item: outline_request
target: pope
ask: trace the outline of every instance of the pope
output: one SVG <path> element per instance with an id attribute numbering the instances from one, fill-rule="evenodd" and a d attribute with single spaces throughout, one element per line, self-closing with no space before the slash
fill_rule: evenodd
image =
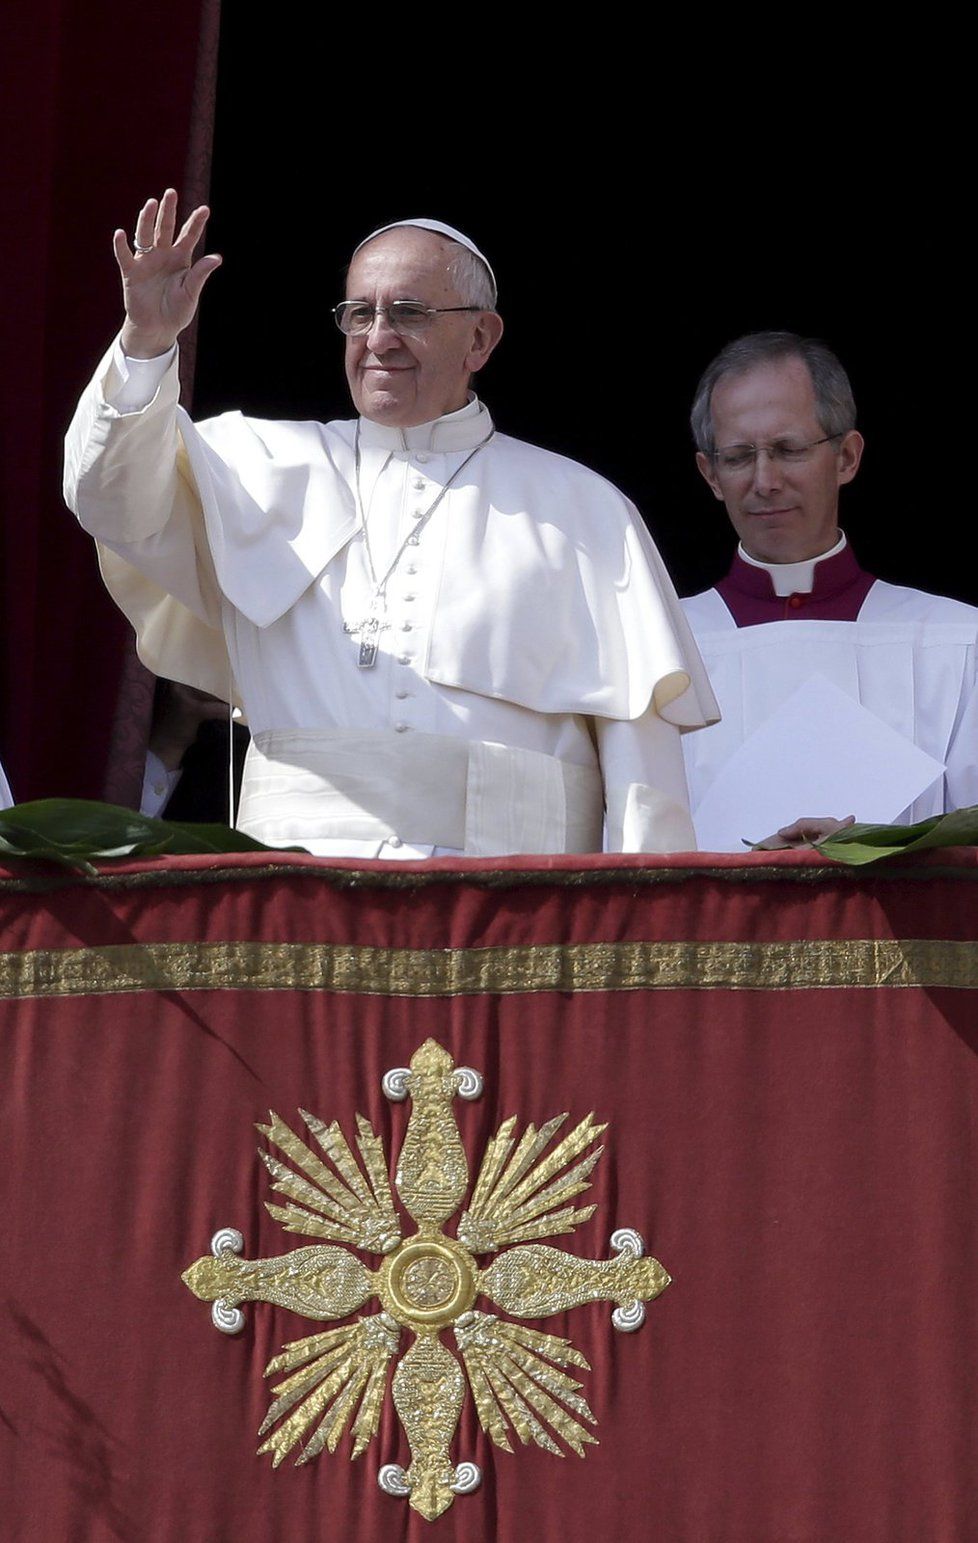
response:
<path id="1" fill-rule="evenodd" d="M 334 317 L 345 340 L 346 375 L 357 418 L 329 423 L 260 421 L 234 411 L 195 425 L 178 404 L 177 343 L 221 257 L 194 257 L 209 211 L 196 208 L 178 230 L 176 194 L 170 189 L 138 214 L 133 244 L 118 230 L 113 241 L 124 288 L 125 322 L 79 405 L 66 442 L 66 498 L 85 529 L 97 539 L 105 583 L 136 629 L 140 656 L 153 671 L 241 705 L 253 731 L 237 824 L 267 844 L 299 844 L 324 855 L 397 858 L 439 855 L 681 850 L 694 846 L 679 734 L 716 719 L 716 707 L 692 637 L 658 553 L 633 505 L 604 479 L 573 461 L 498 433 L 471 385 L 503 335 L 492 269 L 470 238 L 434 219 L 407 219 L 373 232 L 355 251 Z"/>

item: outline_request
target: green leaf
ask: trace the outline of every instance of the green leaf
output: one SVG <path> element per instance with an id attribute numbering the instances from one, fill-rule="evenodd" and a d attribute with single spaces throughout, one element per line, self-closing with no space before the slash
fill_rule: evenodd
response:
<path id="1" fill-rule="evenodd" d="M 855 824 L 827 838 L 817 845 L 817 850 L 834 861 L 855 865 L 878 861 L 887 857 L 946 847 L 978 845 L 978 806 L 970 806 L 944 815 L 935 816 L 911 825 L 887 825 Z"/>
<path id="2" fill-rule="evenodd" d="M 247 835 L 219 824 L 192 824 L 153 819 L 123 807 L 87 800 L 49 799 L 15 806 L 0 812 L 0 855 L 7 861 L 21 859 L 50 862 L 94 874 L 93 862 L 132 857 L 281 850 L 267 847 Z"/>

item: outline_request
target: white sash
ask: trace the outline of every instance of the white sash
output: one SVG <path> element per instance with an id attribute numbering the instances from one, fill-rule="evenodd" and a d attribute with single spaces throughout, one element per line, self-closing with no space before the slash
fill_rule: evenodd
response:
<path id="1" fill-rule="evenodd" d="M 496 856 L 514 853 L 577 853 L 601 851 L 603 808 L 601 776 L 597 768 L 576 765 L 538 752 L 432 734 L 335 730 L 261 732 L 252 741 L 246 763 L 237 823 L 241 830 L 270 846 L 314 844 L 317 839 L 382 842 L 394 836 L 411 845 L 453 848 L 471 856 Z"/>

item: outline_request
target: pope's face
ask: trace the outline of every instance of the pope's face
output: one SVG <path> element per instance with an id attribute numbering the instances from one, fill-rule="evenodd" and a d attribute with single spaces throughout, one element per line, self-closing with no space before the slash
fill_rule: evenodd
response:
<path id="1" fill-rule="evenodd" d="M 408 427 L 428 422 L 465 405 L 470 376 L 486 362 L 502 331 L 502 321 L 494 312 L 463 311 L 431 317 L 424 332 L 401 336 L 391 328 L 386 314 L 376 314 L 370 332 L 346 338 L 345 368 L 353 402 L 362 416 L 386 425 Z M 449 267 L 456 245 L 435 233 L 409 227 L 392 230 L 372 240 L 355 255 L 348 274 L 346 298 L 381 307 L 395 300 L 414 300 L 432 308 L 464 305 L 452 282 Z"/>
<path id="2" fill-rule="evenodd" d="M 770 563 L 790 563 L 816 557 L 831 549 L 838 539 L 838 488 L 856 475 L 863 446 L 862 437 L 854 430 L 838 439 L 817 445 L 804 461 L 791 463 L 770 457 L 762 448 L 751 465 L 739 470 L 728 470 L 701 452 L 696 463 L 718 500 L 722 500 L 743 546 L 752 557 Z M 761 363 L 742 374 L 721 379 L 713 391 L 711 406 L 715 445 L 719 449 L 739 445 L 771 446 L 777 442 L 802 447 L 825 437 L 817 416 L 814 391 L 808 367 L 802 359 L 789 357 Z"/>

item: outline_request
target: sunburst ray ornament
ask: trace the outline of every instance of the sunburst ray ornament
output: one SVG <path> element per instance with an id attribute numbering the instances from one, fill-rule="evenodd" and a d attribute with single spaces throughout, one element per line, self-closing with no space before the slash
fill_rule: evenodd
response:
<path id="1" fill-rule="evenodd" d="M 611 1322 L 622 1332 L 640 1327 L 645 1303 L 662 1293 L 671 1278 L 630 1228 L 612 1234 L 613 1258 L 589 1261 L 535 1240 L 573 1232 L 596 1208 L 574 1209 L 604 1148 L 592 1145 L 604 1130 L 590 1114 L 551 1148 L 566 1113 L 515 1138 L 516 1117 L 505 1120 L 486 1148 L 470 1201 L 452 1236 L 444 1229 L 464 1201 L 469 1184 L 466 1154 L 452 1108 L 454 1097 L 476 1098 L 483 1081 L 430 1038 L 416 1052 L 409 1067 L 389 1071 L 382 1081 L 388 1098 L 411 1098 L 412 1110 L 395 1172 L 396 1193 L 417 1230 L 404 1238 L 390 1187 L 382 1144 L 367 1120 L 357 1115 L 357 1158 L 338 1127 L 299 1111 L 320 1155 L 275 1114 L 259 1130 L 282 1157 L 260 1152 L 274 1189 L 290 1203 L 265 1205 L 286 1230 L 327 1241 L 258 1261 L 240 1257 L 245 1243 L 237 1230 L 224 1228 L 182 1278 L 195 1296 L 212 1303 L 212 1321 L 229 1334 L 244 1327 L 243 1301 L 267 1301 L 321 1322 L 349 1317 L 375 1297 L 382 1311 L 286 1345 L 266 1368 L 266 1377 L 282 1375 L 259 1433 L 275 1467 L 298 1448 L 297 1464 L 309 1462 L 351 1430 L 354 1459 L 366 1449 L 379 1427 L 390 1364 L 399 1355 L 390 1390 L 412 1456 L 409 1466 L 382 1465 L 377 1480 L 388 1494 L 405 1497 L 425 1519 L 434 1520 L 481 1481 L 474 1462 L 453 1463 L 450 1453 L 468 1383 L 482 1427 L 495 1445 L 510 1453 L 512 1435 L 562 1457 L 564 1445 L 583 1457 L 596 1421 L 570 1368 L 586 1371 L 589 1363 L 568 1341 L 509 1320 L 542 1318 L 597 1299 L 616 1303 Z M 351 1249 L 384 1256 L 372 1271 Z M 483 1297 L 508 1318 L 475 1307 Z M 451 1328 L 458 1356 L 440 1340 Z M 401 1354 L 405 1329 L 415 1337 Z"/>

